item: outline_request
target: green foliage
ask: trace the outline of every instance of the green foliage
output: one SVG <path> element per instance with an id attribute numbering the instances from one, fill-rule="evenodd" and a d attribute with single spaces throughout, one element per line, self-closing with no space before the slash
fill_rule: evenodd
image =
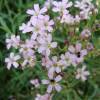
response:
<path id="1" fill-rule="evenodd" d="M 41 69 L 41 66 L 37 66 L 39 65 L 37 64 L 36 68 L 28 68 L 23 71 L 19 69 L 15 70 L 17 69 L 7 70 L 4 61 L 5 57 L 7 57 L 7 53 L 5 41 L 6 37 L 8 37 L 12 34 L 17 34 L 21 33 L 18 30 L 19 26 L 27 17 L 25 13 L 27 9 L 28 8 L 32 8 L 33 4 L 37 2 L 41 3 L 42 5 L 45 0 L 0 0 L 0 100 L 7 100 L 12 96 L 13 96 L 17 99 L 15 100 L 33 100 L 33 97 L 34 99 L 36 93 L 38 93 L 38 91 L 42 94 L 45 89 L 43 86 L 41 89 L 37 90 L 35 90 L 34 86 L 33 88 L 29 82 L 30 80 L 31 79 L 37 76 L 37 75 L 43 78 L 41 74 L 43 73 Z M 64 82 L 66 85 L 66 87 L 62 87 L 65 89 L 60 93 L 56 93 L 54 96 L 54 100 L 100 100 L 100 78 L 99 80 L 100 74 L 100 29 L 99 29 L 93 33 L 93 42 L 96 50 L 94 51 L 95 53 L 94 57 L 89 56 L 89 60 L 85 61 L 88 65 L 91 72 L 91 75 L 89 81 L 84 82 L 86 83 L 76 82 L 73 78 L 73 82 L 70 78 L 70 73 L 68 74 L 69 76 L 66 80 L 68 81 Z M 92 27 L 91 25 L 93 25 L 94 20 L 93 17 L 87 25 L 91 26 Z M 62 44 L 63 42 L 60 37 L 53 38 L 57 41 L 60 41 Z M 97 19 L 100 19 L 100 10 L 99 13 L 97 17 Z M 96 22 L 99 23 L 100 25 L 100 22 Z M 83 27 L 82 25 L 81 27 Z"/>

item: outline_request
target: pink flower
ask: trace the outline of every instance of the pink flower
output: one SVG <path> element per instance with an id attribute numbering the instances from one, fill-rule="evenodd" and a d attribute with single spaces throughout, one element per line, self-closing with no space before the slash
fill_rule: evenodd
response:
<path id="1" fill-rule="evenodd" d="M 90 51 L 94 49 L 94 45 L 91 43 L 87 43 L 87 50 Z"/>
<path id="2" fill-rule="evenodd" d="M 61 60 L 60 58 L 59 64 L 62 65 L 63 70 L 64 69 L 71 65 L 72 62 L 71 57 L 72 55 L 68 52 L 66 52 L 65 55 L 63 54 L 60 56 Z"/>
<path id="3" fill-rule="evenodd" d="M 42 18 L 43 17 L 43 13 L 44 15 L 46 11 L 47 13 L 47 8 L 45 7 L 41 9 L 39 8 L 39 4 L 34 4 L 34 10 L 32 9 L 27 10 L 27 14 L 37 17 Z"/>
<path id="4" fill-rule="evenodd" d="M 70 14 L 64 14 L 61 19 L 61 23 L 65 23 L 71 25 L 75 24 L 80 22 L 80 18 L 77 14 L 75 17 L 75 18 Z"/>
<path id="5" fill-rule="evenodd" d="M 52 63 L 48 56 L 46 56 L 42 58 L 42 66 L 45 66 L 47 69 L 51 67 L 51 63 Z"/>
<path id="6" fill-rule="evenodd" d="M 72 2 L 68 2 L 68 0 L 63 0 L 61 1 L 57 2 L 59 1 L 54 1 L 53 4 L 54 5 L 53 10 L 54 12 L 58 12 L 62 14 L 68 14 L 69 11 L 66 9 L 72 6 Z"/>
<path id="7" fill-rule="evenodd" d="M 72 25 L 74 24 L 74 17 L 70 14 L 65 14 L 62 16 L 61 23 L 64 23 Z"/>
<path id="8" fill-rule="evenodd" d="M 91 33 L 89 29 L 84 29 L 81 33 L 81 35 L 80 35 L 82 39 L 86 39 L 90 37 L 91 35 Z"/>
<path id="9" fill-rule="evenodd" d="M 37 38 L 38 44 L 39 42 L 38 52 L 47 56 L 49 56 L 51 51 L 50 50 L 57 47 L 57 43 L 56 42 L 52 42 L 52 36 L 53 35 L 49 34 L 45 37 L 44 36 L 40 36 Z"/>
<path id="10" fill-rule="evenodd" d="M 18 47 L 20 44 L 20 36 L 18 36 L 12 35 L 10 39 L 6 39 L 7 47 L 7 49 L 10 49 L 12 47 L 18 48 Z"/>
<path id="11" fill-rule="evenodd" d="M 45 30 L 43 22 L 43 20 L 35 18 L 36 17 L 32 17 L 30 20 L 32 29 L 31 33 L 32 31 L 32 35 L 31 38 L 35 40 L 36 39 L 38 35 L 45 35 Z"/>
<path id="12" fill-rule="evenodd" d="M 43 5 L 48 9 L 50 9 L 51 5 L 52 7 L 53 0 L 46 0 L 45 4 Z"/>
<path id="13" fill-rule="evenodd" d="M 5 58 L 5 62 L 7 63 L 7 68 L 10 69 L 13 64 L 13 67 L 17 68 L 19 65 L 17 61 L 21 58 L 19 57 L 21 56 L 17 55 L 15 57 L 14 53 L 10 53 L 10 57 L 9 58 Z"/>
<path id="14" fill-rule="evenodd" d="M 20 32 L 21 30 L 23 34 L 30 32 L 34 29 L 31 29 L 34 27 L 31 26 L 31 22 L 29 20 L 29 22 L 25 24 L 26 23 L 22 23 L 22 24 L 19 28 Z"/>
<path id="15" fill-rule="evenodd" d="M 82 45 L 79 43 L 78 43 L 74 46 L 71 45 L 71 47 L 70 45 L 68 49 L 71 54 L 72 54 L 71 58 L 73 62 L 77 64 L 83 62 L 85 54 L 86 56 L 87 54 L 87 50 L 86 49 L 82 49 Z"/>
<path id="16" fill-rule="evenodd" d="M 51 65 L 48 70 L 48 74 L 49 78 L 52 77 L 55 72 L 58 73 L 60 73 L 62 69 L 62 64 L 60 64 L 58 59 L 57 56 L 53 56 L 51 61 Z"/>
<path id="17" fill-rule="evenodd" d="M 48 32 L 52 32 L 53 28 L 52 26 L 54 25 L 54 21 L 52 20 L 49 21 L 50 17 L 47 15 L 45 15 L 43 19 L 44 29 L 48 31 Z"/>
<path id="18" fill-rule="evenodd" d="M 49 94 L 47 93 L 43 95 L 37 94 L 37 98 L 36 96 L 35 100 L 52 100 L 52 96 Z"/>
<path id="19" fill-rule="evenodd" d="M 78 68 L 77 70 L 76 79 L 81 79 L 83 81 L 87 80 L 87 76 L 91 75 L 90 74 L 87 70 L 86 72 L 86 68 L 85 64 L 82 68 Z"/>
<path id="20" fill-rule="evenodd" d="M 37 88 L 40 86 L 39 80 L 37 79 L 33 79 L 35 80 L 32 80 L 29 82 Z"/>
<path id="21" fill-rule="evenodd" d="M 51 78 L 50 76 L 49 80 L 42 80 L 43 85 L 44 84 L 48 84 L 47 92 L 50 93 L 54 90 L 57 90 L 55 91 L 60 92 L 62 88 L 61 87 L 58 83 L 60 80 L 61 82 L 62 77 L 59 75 L 55 77 L 54 77 Z"/>

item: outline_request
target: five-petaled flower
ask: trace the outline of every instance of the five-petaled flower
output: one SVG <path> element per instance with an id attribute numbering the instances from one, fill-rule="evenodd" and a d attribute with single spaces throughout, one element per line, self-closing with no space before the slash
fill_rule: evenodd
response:
<path id="1" fill-rule="evenodd" d="M 58 82 L 62 80 L 62 77 L 59 75 L 55 77 L 52 75 L 52 77 L 47 76 L 49 77 L 49 80 L 44 80 L 46 79 L 42 80 L 43 85 L 44 84 L 48 84 L 47 92 L 50 93 L 54 90 L 58 91 L 59 92 L 60 92 L 62 88 L 59 84 Z"/>
<path id="2" fill-rule="evenodd" d="M 84 64 L 82 68 L 78 68 L 76 74 L 76 79 L 81 79 L 83 81 L 87 80 L 87 76 L 91 75 L 90 74 L 89 71 L 86 71 L 86 66 Z"/>
<path id="3" fill-rule="evenodd" d="M 13 64 L 13 67 L 17 68 L 19 65 L 17 61 L 21 58 L 20 57 L 19 55 L 14 55 L 14 53 L 10 53 L 10 57 L 5 59 L 5 61 L 7 64 L 7 68 L 10 69 Z"/>

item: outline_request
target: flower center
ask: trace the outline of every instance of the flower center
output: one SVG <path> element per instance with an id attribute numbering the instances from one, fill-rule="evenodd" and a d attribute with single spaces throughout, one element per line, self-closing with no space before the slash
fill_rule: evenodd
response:
<path id="1" fill-rule="evenodd" d="M 53 79 L 50 80 L 50 81 L 53 86 L 55 84 L 55 80 Z"/>
<path id="2" fill-rule="evenodd" d="M 80 57 L 81 55 L 81 53 L 79 52 L 77 52 L 77 57 Z"/>

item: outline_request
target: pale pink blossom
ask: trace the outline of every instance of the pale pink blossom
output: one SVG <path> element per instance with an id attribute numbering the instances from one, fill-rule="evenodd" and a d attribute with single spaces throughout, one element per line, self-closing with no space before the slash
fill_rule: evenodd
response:
<path id="1" fill-rule="evenodd" d="M 91 43 L 87 43 L 87 50 L 90 51 L 94 49 L 94 45 Z"/>
<path id="2" fill-rule="evenodd" d="M 70 14 L 64 14 L 61 19 L 61 23 L 64 23 L 73 25 L 74 23 L 74 17 Z"/>
<path id="3" fill-rule="evenodd" d="M 18 55 L 13 54 L 15 53 L 10 53 L 10 54 L 9 58 L 5 58 L 5 62 L 7 63 L 7 67 L 9 70 L 12 66 L 13 64 L 13 67 L 18 68 L 19 64 L 18 63 L 19 58 L 20 60 L 20 56 Z"/>
<path id="4" fill-rule="evenodd" d="M 84 57 L 85 56 L 87 55 L 87 50 L 86 49 L 82 49 L 82 44 L 81 43 L 77 43 L 74 47 L 73 45 L 69 46 L 68 50 L 70 50 L 68 51 L 72 54 L 72 58 L 71 56 L 73 62 L 77 64 L 81 63 L 82 61 L 83 63 Z"/>
<path id="5" fill-rule="evenodd" d="M 31 33 L 32 31 L 32 35 L 31 38 L 35 40 L 36 39 L 38 35 L 45 35 L 45 29 L 44 25 L 43 20 L 35 18 L 36 17 L 32 17 L 30 20 L 32 29 Z"/>
<path id="6" fill-rule="evenodd" d="M 47 93 L 43 95 L 37 94 L 37 95 L 35 99 L 36 100 L 52 100 L 52 95 L 51 95 Z"/>
<path id="7" fill-rule="evenodd" d="M 51 67 L 51 63 L 52 63 L 48 56 L 46 56 L 42 58 L 42 66 L 45 66 L 47 69 Z"/>
<path id="8" fill-rule="evenodd" d="M 53 4 L 54 5 L 53 10 L 54 12 L 58 12 L 62 14 L 68 14 L 69 11 L 66 9 L 72 6 L 72 2 L 70 2 L 67 0 L 63 0 L 61 1 L 57 2 L 59 1 L 54 1 Z"/>
<path id="9" fill-rule="evenodd" d="M 71 65 L 72 61 L 71 56 L 73 55 L 68 52 L 66 52 L 66 53 L 61 55 L 60 58 L 59 64 L 62 65 L 63 70 L 64 69 Z"/>
<path id="10" fill-rule="evenodd" d="M 91 33 L 89 29 L 85 29 L 81 32 L 80 36 L 82 39 L 86 39 L 90 37 L 91 35 Z"/>
<path id="11" fill-rule="evenodd" d="M 45 13 L 47 12 L 47 8 L 45 7 L 44 7 L 41 9 L 40 10 L 39 4 L 34 4 L 34 9 L 29 9 L 27 10 L 27 14 L 29 14 L 29 15 L 37 17 L 42 18 Z"/>
<path id="12" fill-rule="evenodd" d="M 86 67 L 85 64 L 82 68 L 78 68 L 77 71 L 76 75 L 76 79 L 81 79 L 83 81 L 87 80 L 87 76 L 91 75 L 90 74 L 89 71 L 86 71 Z"/>
<path id="13" fill-rule="evenodd" d="M 52 26 L 54 25 L 54 21 L 49 19 L 51 18 L 47 15 L 45 15 L 43 19 L 44 29 L 48 31 L 48 32 L 52 32 L 53 28 Z"/>
<path id="14" fill-rule="evenodd" d="M 23 70 L 27 64 L 28 65 L 31 67 L 35 67 L 34 66 L 36 62 L 36 58 L 35 55 L 33 55 L 29 54 L 31 55 L 27 54 L 25 55 L 23 55 L 24 61 L 21 63 Z"/>
<path id="15" fill-rule="evenodd" d="M 7 49 L 10 49 L 12 47 L 18 48 L 20 44 L 20 36 L 18 35 L 19 36 L 12 35 L 10 39 L 6 39 L 7 47 Z"/>
<path id="16" fill-rule="evenodd" d="M 31 22 L 29 20 L 29 22 L 25 24 L 26 23 L 22 23 L 22 24 L 19 28 L 20 32 L 21 30 L 23 34 L 30 32 L 34 29 L 31 29 L 34 27 L 31 26 Z"/>
<path id="17" fill-rule="evenodd" d="M 52 77 L 55 72 L 58 73 L 60 73 L 62 69 L 62 64 L 58 62 L 60 61 L 58 60 L 57 56 L 53 56 L 51 60 L 51 65 L 48 70 L 48 74 L 49 78 Z"/>
<path id="18" fill-rule="evenodd" d="M 52 5 L 53 1 L 54 0 L 46 0 L 45 4 L 44 5 L 47 9 L 51 9 L 49 8 L 52 7 L 53 3 Z"/>
<path id="19" fill-rule="evenodd" d="M 57 42 L 52 42 L 52 36 L 53 35 L 49 34 L 45 37 L 41 36 L 37 38 L 38 44 L 39 42 L 38 52 L 44 54 L 48 56 L 50 55 L 51 49 L 58 47 L 57 46 Z"/>
<path id="20" fill-rule="evenodd" d="M 37 89 L 40 85 L 39 80 L 37 79 L 33 79 L 35 80 L 30 80 L 30 83 L 36 87 Z"/>
<path id="21" fill-rule="evenodd" d="M 55 91 L 60 92 L 62 88 L 61 87 L 58 82 L 62 80 L 62 78 L 59 74 L 58 76 L 54 77 L 51 78 L 51 76 L 49 80 L 44 80 L 46 79 L 42 80 L 43 85 L 44 84 L 47 84 L 48 85 L 47 92 L 50 93 L 54 90 L 57 90 Z"/>

